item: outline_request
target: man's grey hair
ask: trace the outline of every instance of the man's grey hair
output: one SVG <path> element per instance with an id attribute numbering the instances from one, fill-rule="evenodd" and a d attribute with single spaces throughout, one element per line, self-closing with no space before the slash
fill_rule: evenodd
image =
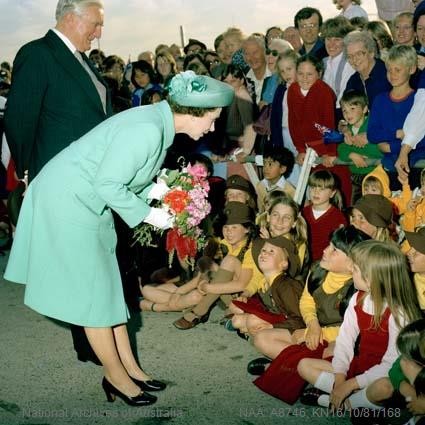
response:
<path id="1" fill-rule="evenodd" d="M 61 20 L 67 13 L 73 13 L 78 15 L 82 15 L 87 7 L 92 6 L 97 6 L 103 9 L 104 8 L 104 4 L 103 0 L 59 0 L 56 8 L 56 12 L 55 16 L 57 21 Z"/>

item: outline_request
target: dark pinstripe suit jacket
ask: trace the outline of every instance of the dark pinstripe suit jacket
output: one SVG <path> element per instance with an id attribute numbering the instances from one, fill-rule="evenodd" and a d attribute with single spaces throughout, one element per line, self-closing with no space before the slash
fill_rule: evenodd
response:
<path id="1" fill-rule="evenodd" d="M 24 170 L 28 169 L 31 180 L 49 160 L 73 141 L 79 138 L 105 119 L 112 113 L 109 90 L 107 96 L 107 112 L 104 112 L 99 95 L 88 74 L 65 44 L 53 31 L 49 30 L 44 37 L 24 45 L 19 51 L 14 61 L 12 80 L 12 84 L 7 103 L 5 115 L 5 125 L 6 135 L 17 170 L 18 175 L 22 177 Z M 99 79 L 103 82 L 96 70 L 92 67 Z"/>

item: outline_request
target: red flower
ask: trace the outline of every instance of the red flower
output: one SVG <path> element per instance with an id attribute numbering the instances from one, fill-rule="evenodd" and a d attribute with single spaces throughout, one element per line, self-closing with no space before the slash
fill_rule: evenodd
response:
<path id="1" fill-rule="evenodd" d="M 169 206 L 176 214 L 180 213 L 184 211 L 189 201 L 189 194 L 186 192 L 179 189 L 171 190 L 165 195 L 163 202 Z"/>
<path id="2" fill-rule="evenodd" d="M 197 245 L 196 240 L 190 237 L 185 236 L 181 235 L 177 228 L 173 228 L 167 232 L 166 243 L 166 248 L 167 252 L 172 253 L 176 250 L 177 255 L 180 260 L 185 260 L 189 257 L 192 258 L 196 256 L 197 250 Z"/>

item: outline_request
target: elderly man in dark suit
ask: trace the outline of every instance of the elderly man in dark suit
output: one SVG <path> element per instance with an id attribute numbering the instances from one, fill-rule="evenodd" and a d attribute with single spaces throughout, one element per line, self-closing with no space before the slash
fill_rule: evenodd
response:
<path id="1" fill-rule="evenodd" d="M 59 0 L 56 9 L 56 27 L 48 31 L 43 38 L 29 42 L 20 49 L 14 61 L 12 86 L 9 94 L 4 118 L 6 135 L 16 167 L 18 177 L 22 178 L 27 169 L 31 181 L 51 158 L 112 114 L 111 103 L 107 87 L 95 68 L 89 61 L 84 52 L 90 50 L 92 41 L 101 37 L 103 23 L 104 7 L 102 0 Z M 79 360 L 97 360 L 89 345 L 81 328 L 72 328 L 74 344 Z"/>
<path id="2" fill-rule="evenodd" d="M 48 31 L 44 37 L 24 45 L 19 51 L 15 59 L 13 69 L 13 82 L 9 95 L 5 115 L 5 127 L 7 138 L 19 178 L 28 170 L 30 181 L 52 157 L 108 117 L 112 112 L 107 88 L 94 66 L 92 66 L 84 52 L 90 50 L 93 39 L 100 38 L 103 24 L 103 0 L 59 0 L 56 11 L 56 27 Z"/>

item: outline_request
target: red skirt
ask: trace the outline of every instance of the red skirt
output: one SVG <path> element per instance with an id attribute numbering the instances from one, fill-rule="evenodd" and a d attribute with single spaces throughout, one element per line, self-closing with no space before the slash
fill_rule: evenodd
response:
<path id="1" fill-rule="evenodd" d="M 256 296 L 248 298 L 246 303 L 239 301 L 235 300 L 231 302 L 246 313 L 253 314 L 263 320 L 273 325 L 275 324 L 284 322 L 287 317 L 283 314 L 276 314 L 271 312 L 267 310 L 261 300 Z"/>
<path id="2" fill-rule="evenodd" d="M 328 344 L 325 342 L 319 345 L 317 349 L 313 351 L 307 348 L 305 344 L 289 346 L 280 353 L 272 362 L 263 374 L 253 382 L 261 390 L 289 404 L 294 404 L 301 394 L 306 383 L 297 372 L 297 366 L 300 360 L 304 358 L 314 358 L 321 359 L 324 351 Z"/>

